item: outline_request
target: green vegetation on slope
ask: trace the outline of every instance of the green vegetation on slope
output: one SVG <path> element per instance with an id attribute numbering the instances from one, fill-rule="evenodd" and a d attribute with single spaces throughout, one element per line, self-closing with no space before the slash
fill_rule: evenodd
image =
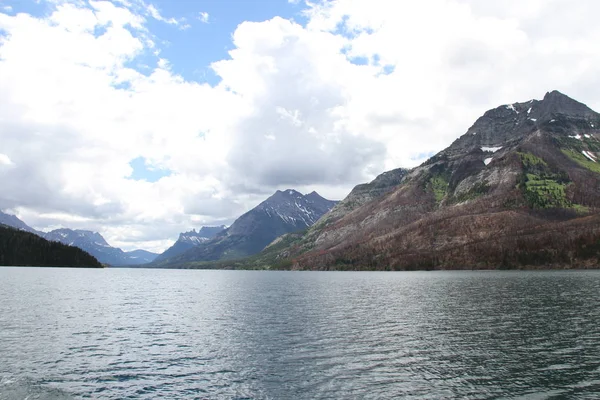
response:
<path id="1" fill-rule="evenodd" d="M 532 208 L 571 208 L 575 205 L 566 197 L 566 189 L 570 182 L 567 174 L 563 172 L 553 172 L 544 160 L 530 153 L 525 153 L 519 152 L 518 154 L 521 160 L 524 170 L 524 175 L 521 180 L 520 185 L 528 205 Z"/>
<path id="2" fill-rule="evenodd" d="M 449 184 L 447 180 L 441 175 L 437 175 L 432 177 L 429 181 L 429 185 L 435 197 L 436 203 L 440 204 L 439 203 L 443 200 L 447 193 Z"/>
<path id="3" fill-rule="evenodd" d="M 99 268 L 103 266 L 92 256 L 79 248 L 69 246 L 56 242 L 51 242 L 31 233 L 18 230 L 5 226 L 0 226 L 0 265 L 5 266 L 43 266 L 66 267 L 95 267 Z"/>
<path id="4" fill-rule="evenodd" d="M 582 154 L 573 150 L 562 149 L 562 152 L 566 155 L 571 159 L 576 162 L 581 166 L 596 173 L 600 173 L 600 163 L 594 162 L 589 159 Z"/>

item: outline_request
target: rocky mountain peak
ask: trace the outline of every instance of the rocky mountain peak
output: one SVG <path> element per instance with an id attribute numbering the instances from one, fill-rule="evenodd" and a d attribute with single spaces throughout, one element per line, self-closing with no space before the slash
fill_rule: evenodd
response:
<path id="1" fill-rule="evenodd" d="M 266 199 L 263 203 L 277 203 L 284 202 L 304 197 L 301 193 L 293 189 L 288 189 L 284 190 L 277 190 L 273 195 Z"/>
<path id="2" fill-rule="evenodd" d="M 568 115 L 577 116 L 594 116 L 598 114 L 592 110 L 586 105 L 573 99 L 562 93 L 556 90 L 547 93 L 539 104 L 540 107 L 543 111 L 552 112 Z"/>
<path id="3" fill-rule="evenodd" d="M 277 190 L 274 194 L 254 208 L 241 216 L 228 228 L 208 241 L 186 249 L 183 253 L 178 250 L 183 249 L 182 243 L 178 242 L 170 249 L 157 258 L 158 262 L 163 262 L 167 264 L 188 261 L 212 261 L 222 259 L 231 259 L 255 254 L 263 249 L 276 238 L 284 234 L 300 231 L 311 226 L 338 202 L 325 199 L 315 192 L 305 195 L 293 189 Z"/>
<path id="4" fill-rule="evenodd" d="M 316 191 L 313 191 L 308 194 L 304 196 L 307 198 L 313 199 L 311 198 L 319 199 L 323 199 L 323 197 L 319 195 Z"/>
<path id="5" fill-rule="evenodd" d="M 74 230 L 66 228 L 62 228 L 51 231 L 45 234 L 46 238 L 50 240 L 59 241 L 68 244 L 72 244 L 83 240 L 93 242 L 98 245 L 103 246 L 109 246 L 105 239 L 97 232 L 86 230 Z"/>
<path id="6" fill-rule="evenodd" d="M 178 241 L 192 244 L 193 245 L 206 242 L 215 237 L 219 233 L 227 228 L 223 225 L 214 227 L 208 226 L 204 226 L 198 231 L 192 229 L 191 231 L 180 233 Z"/>
<path id="7" fill-rule="evenodd" d="M 464 135 L 459 138 L 448 148 L 432 158 L 428 163 L 436 162 L 445 156 L 454 159 L 480 150 L 487 154 L 491 149 L 495 149 L 492 153 L 502 148 L 506 149 L 519 143 L 526 138 L 540 130 L 562 134 L 583 133 L 587 130 L 600 127 L 600 115 L 592 110 L 584 104 L 577 101 L 558 91 L 554 90 L 545 94 L 543 99 L 503 105 L 487 111 L 474 123 Z"/>

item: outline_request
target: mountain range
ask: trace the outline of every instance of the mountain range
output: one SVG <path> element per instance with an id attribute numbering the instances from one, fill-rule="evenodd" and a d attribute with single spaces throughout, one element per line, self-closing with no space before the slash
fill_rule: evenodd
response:
<path id="1" fill-rule="evenodd" d="M 0 224 L 15 228 L 19 230 L 35 234 L 45 239 L 54 242 L 58 242 L 70 246 L 76 247 L 85 251 L 97 259 L 102 263 L 114 266 L 129 266 L 145 264 L 153 261 L 157 256 L 157 254 L 142 250 L 137 250 L 126 252 L 118 248 L 110 246 L 106 241 L 99 233 L 86 230 L 58 229 L 48 232 L 37 231 L 29 226 L 14 215 L 7 214 L 0 211 Z"/>
<path id="2" fill-rule="evenodd" d="M 557 91 L 545 94 L 544 99 L 504 105 L 488 111 L 456 141 L 421 165 L 409 171 L 401 171 L 401 182 L 391 190 L 382 193 L 369 191 L 374 198 L 363 204 L 344 201 L 303 236 L 292 243 L 281 253 L 290 260 L 290 268 L 305 269 L 440 269 L 598 266 L 600 251 L 600 162 L 600 115 L 586 106 Z"/>
<path id="3" fill-rule="evenodd" d="M 62 228 L 54 230 L 43 234 L 43 237 L 49 240 L 77 247 L 87 252 L 95 257 L 102 263 L 114 266 L 130 266 L 144 264 L 151 262 L 157 257 L 157 254 L 142 250 L 137 250 L 126 252 L 118 248 L 110 246 L 103 237 L 99 233 L 87 230 L 75 230 Z"/>
<path id="4" fill-rule="evenodd" d="M 338 202 L 325 199 L 315 192 L 304 195 L 292 189 L 278 191 L 254 208 L 241 216 L 228 228 L 222 230 L 211 239 L 201 243 L 197 243 L 186 251 L 170 257 L 159 257 L 154 265 L 164 267 L 190 262 L 202 262 L 235 259 L 256 254 L 278 237 L 284 234 L 304 230 L 311 226 L 330 210 Z"/>
<path id="5" fill-rule="evenodd" d="M 92 256 L 84 251 L 78 248 L 47 240 L 25 229 L 16 228 L 4 224 L 0 224 L 0 266 L 37 266 L 60 267 L 84 267 L 101 268 L 102 264 Z M 15 222 L 12 218 L 9 222 Z"/>
<path id="6" fill-rule="evenodd" d="M 170 258 L 172 258 L 184 253 L 188 250 L 198 245 L 203 244 L 214 238 L 219 233 L 226 229 L 226 226 L 222 225 L 223 226 L 211 227 L 203 227 L 197 232 L 194 230 L 187 232 L 180 233 L 178 240 L 169 248 L 155 258 L 154 262 L 160 262 Z"/>
<path id="7" fill-rule="evenodd" d="M 374 270 L 525 268 L 600 268 L 600 115 L 585 105 L 557 91 L 551 91 L 543 99 L 503 105 L 485 112 L 461 137 L 419 166 L 411 169 L 401 168 L 385 172 L 369 183 L 356 186 L 341 203 L 324 199 L 315 192 L 305 195 L 291 189 L 277 192 L 253 209 L 241 216 L 229 227 L 204 227 L 199 231 L 183 232 L 176 243 L 147 266 L 153 267 L 190 268 L 364 269 Z M 126 253 L 111 247 L 98 233 L 63 229 L 41 234 L 51 239 L 80 247 L 112 265 L 126 265 L 123 260 L 136 258 L 146 263 L 155 256 L 142 252 Z M 0 213 L 0 222 L 31 232 L 36 232 L 15 217 Z"/>
<path id="8" fill-rule="evenodd" d="M 369 184 L 357 186 L 345 199 L 305 232 L 283 235 L 258 254 L 245 259 L 196 265 L 205 268 L 364 269 L 374 270 L 540 268 L 599 268 L 600 262 L 600 115 L 585 105 L 557 91 L 551 91 L 542 99 L 504 105 L 488 111 L 448 147 L 412 170 L 398 169 L 382 174 Z"/>
<path id="9" fill-rule="evenodd" d="M 34 230 L 15 216 L 0 212 L 0 222 L 23 231 L 34 233 L 52 242 L 57 242 L 81 249 L 98 259 L 101 263 L 113 266 L 167 266 L 184 261 L 210 261 L 243 257 L 256 254 L 280 235 L 305 229 L 313 224 L 333 207 L 337 202 L 325 199 L 315 192 L 304 195 L 292 189 L 278 191 L 254 208 L 240 217 L 230 226 L 202 227 L 198 232 L 194 230 L 181 233 L 178 239 L 173 245 L 160 255 L 142 250 L 127 252 L 109 245 L 99 233 L 87 230 L 57 229 L 46 233 Z"/>

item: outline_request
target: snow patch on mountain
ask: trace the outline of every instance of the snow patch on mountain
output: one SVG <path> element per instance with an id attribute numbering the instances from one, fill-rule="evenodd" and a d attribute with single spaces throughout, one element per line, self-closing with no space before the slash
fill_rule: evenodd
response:
<path id="1" fill-rule="evenodd" d="M 502 146 L 492 147 L 488 147 L 484 146 L 480 149 L 484 152 L 490 152 L 494 153 L 499 150 L 502 149 Z"/>

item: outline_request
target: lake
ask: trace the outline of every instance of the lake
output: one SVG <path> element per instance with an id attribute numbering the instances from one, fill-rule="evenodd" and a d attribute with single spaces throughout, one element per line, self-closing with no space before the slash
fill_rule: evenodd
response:
<path id="1" fill-rule="evenodd" d="M 600 391 L 600 271 L 362 272 L 290 272 L 114 269 L 97 270 L 23 268 L 0 268 L 0 399 L 127 398 L 278 399 L 487 398 L 534 399 L 557 398 L 597 398 Z"/>

